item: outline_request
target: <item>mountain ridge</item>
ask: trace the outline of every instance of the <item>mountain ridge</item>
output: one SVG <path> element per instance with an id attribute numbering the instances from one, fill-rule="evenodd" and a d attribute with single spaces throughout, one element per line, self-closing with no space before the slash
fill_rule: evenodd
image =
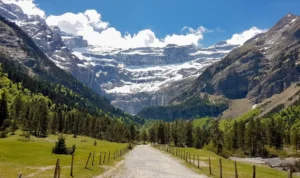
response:
<path id="1" fill-rule="evenodd" d="M 166 112 L 168 112 L 168 107 L 175 106 L 179 103 L 185 103 L 202 93 L 223 97 L 230 100 L 241 99 L 247 99 L 251 101 L 252 105 L 258 104 L 274 95 L 282 92 L 300 79 L 299 61 L 300 49 L 300 19 L 298 15 L 287 14 L 274 25 L 271 29 L 264 33 L 258 35 L 244 43 L 244 45 L 233 50 L 225 57 L 219 61 L 206 68 L 204 72 L 194 81 L 192 85 L 172 100 L 165 108 Z M 156 111 L 151 109 L 146 112 L 152 113 Z M 140 114 L 144 116 L 141 112 Z"/>

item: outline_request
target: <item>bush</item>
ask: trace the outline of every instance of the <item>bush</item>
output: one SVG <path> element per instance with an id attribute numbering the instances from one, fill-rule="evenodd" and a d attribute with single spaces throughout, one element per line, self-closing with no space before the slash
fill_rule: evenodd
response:
<path id="1" fill-rule="evenodd" d="M 238 157 L 245 157 L 245 153 L 242 149 L 238 149 L 234 151 L 236 152 L 233 153 L 233 156 Z"/>
<path id="2" fill-rule="evenodd" d="M 225 157 L 223 158 L 228 158 L 232 155 L 232 151 L 225 149 L 224 148 L 220 154 L 220 156 Z"/>
<path id="3" fill-rule="evenodd" d="M 73 144 L 72 148 L 67 148 L 65 142 L 65 138 L 61 135 L 60 135 L 57 142 L 56 141 L 55 145 L 52 150 L 52 153 L 57 154 L 73 154 L 75 152 L 76 146 L 74 145 Z"/>
<path id="4" fill-rule="evenodd" d="M 131 143 L 129 143 L 127 147 L 128 149 L 132 150 L 133 148 L 133 144 Z"/>
<path id="5" fill-rule="evenodd" d="M 70 148 L 67 148 L 67 149 L 68 154 L 72 154 L 70 155 L 74 154 L 74 153 L 76 149 L 76 145 L 74 145 Z"/>
<path id="6" fill-rule="evenodd" d="M 0 138 L 6 138 L 8 133 L 7 131 L 4 131 L 0 132 Z"/>
<path id="7" fill-rule="evenodd" d="M 288 153 L 284 150 L 278 150 L 272 147 L 266 147 L 266 151 L 268 152 L 268 156 L 266 157 L 278 157 L 283 158 L 288 156 Z"/>
<path id="8" fill-rule="evenodd" d="M 212 143 L 210 142 L 209 144 L 205 144 L 203 148 L 205 150 L 206 150 L 210 151 L 215 152 L 215 149 Z"/>
<path id="9" fill-rule="evenodd" d="M 22 136 L 28 139 L 30 139 L 31 134 L 29 132 L 25 132 L 19 135 Z"/>

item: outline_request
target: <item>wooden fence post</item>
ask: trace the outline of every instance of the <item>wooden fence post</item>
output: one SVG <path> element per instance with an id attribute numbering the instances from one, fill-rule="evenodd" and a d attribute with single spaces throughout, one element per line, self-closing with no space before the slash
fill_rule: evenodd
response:
<path id="1" fill-rule="evenodd" d="M 180 153 L 180 158 L 182 158 L 183 160 L 182 151 L 181 149 L 180 151 L 179 155 Z"/>
<path id="2" fill-rule="evenodd" d="M 211 166 L 211 160 L 209 156 L 209 169 L 210 175 L 212 175 Z"/>
<path id="3" fill-rule="evenodd" d="M 256 167 L 257 166 L 253 165 L 253 178 L 256 178 Z"/>
<path id="4" fill-rule="evenodd" d="M 197 154 L 198 162 L 198 168 L 200 168 L 200 167 L 199 154 L 198 156 Z"/>
<path id="5" fill-rule="evenodd" d="M 57 159 L 56 166 L 55 167 L 54 178 L 57 178 L 58 171 L 58 167 L 60 162 L 60 159 Z"/>
<path id="6" fill-rule="evenodd" d="M 237 165 L 236 161 L 234 161 L 235 171 L 235 178 L 238 178 L 238 174 Z"/>
<path id="7" fill-rule="evenodd" d="M 190 164 L 192 164 L 191 155 L 191 153 L 189 153 L 189 156 Z"/>
<path id="8" fill-rule="evenodd" d="M 92 164 L 94 167 L 94 163 L 95 151 L 93 153 Z"/>
<path id="9" fill-rule="evenodd" d="M 194 166 L 195 164 L 195 155 L 194 153 L 193 164 Z"/>
<path id="10" fill-rule="evenodd" d="M 110 162 L 110 152 L 109 150 L 108 158 L 108 162 Z"/>
<path id="11" fill-rule="evenodd" d="M 88 163 L 91 156 L 91 154 L 90 152 L 85 166 L 86 170 L 87 169 Z"/>
<path id="12" fill-rule="evenodd" d="M 60 178 L 61 168 L 59 164 L 58 168 L 58 172 L 57 170 L 58 175 L 57 178 Z"/>
<path id="13" fill-rule="evenodd" d="M 71 167 L 70 176 L 73 177 L 73 168 L 74 158 L 74 154 L 72 154 Z"/>
<path id="14" fill-rule="evenodd" d="M 288 169 L 288 178 L 292 178 L 293 176 L 292 177 L 292 173 L 291 169 Z"/>
<path id="15" fill-rule="evenodd" d="M 101 158 L 102 160 L 102 153 L 100 151 L 100 157 L 99 164 L 100 166 L 102 162 Z"/>
<path id="16" fill-rule="evenodd" d="M 106 156 L 106 152 L 105 151 L 104 156 L 103 163 L 105 163 Z"/>
<path id="17" fill-rule="evenodd" d="M 220 178 L 222 178 L 222 159 L 219 159 L 220 173 Z"/>

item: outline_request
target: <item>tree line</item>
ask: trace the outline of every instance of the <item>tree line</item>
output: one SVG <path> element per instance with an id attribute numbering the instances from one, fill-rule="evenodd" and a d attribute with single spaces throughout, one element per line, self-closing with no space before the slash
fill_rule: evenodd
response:
<path id="1" fill-rule="evenodd" d="M 281 155 L 286 157 L 288 153 L 283 150 L 285 148 L 296 151 L 292 153 L 296 153 L 300 146 L 300 104 L 298 100 L 291 106 L 278 112 L 274 112 L 263 117 L 259 118 L 257 116 L 261 113 L 261 109 L 256 109 L 239 118 L 231 119 L 201 118 L 186 121 L 181 119 L 172 122 L 156 121 L 152 121 L 148 126 L 146 130 L 149 135 L 149 141 L 153 143 L 168 144 L 179 147 L 188 147 L 203 148 L 211 150 L 220 155 L 225 156 L 235 155 L 236 156 L 259 156 L 268 157 Z"/>
<path id="2" fill-rule="evenodd" d="M 0 136 L 4 137 L 9 133 L 13 134 L 17 129 L 21 129 L 24 132 L 40 137 L 45 137 L 49 134 L 56 134 L 60 133 L 67 134 L 71 134 L 75 137 L 79 135 L 84 135 L 95 138 L 118 142 L 128 142 L 134 140 L 137 131 L 135 123 L 128 124 L 128 119 L 122 117 L 112 118 L 106 113 L 100 111 L 95 114 L 80 110 L 75 107 L 71 107 L 64 104 L 57 104 L 47 97 L 40 93 L 35 93 L 24 87 L 19 83 L 12 82 L 5 73 L 4 74 L 0 68 Z"/>

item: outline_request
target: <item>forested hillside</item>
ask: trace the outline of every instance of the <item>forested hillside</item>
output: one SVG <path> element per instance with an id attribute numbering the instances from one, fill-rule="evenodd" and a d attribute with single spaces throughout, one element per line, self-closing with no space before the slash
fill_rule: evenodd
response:
<path id="1" fill-rule="evenodd" d="M 175 105 L 161 106 L 157 106 L 153 107 L 145 108 L 138 113 L 138 116 L 142 117 L 142 118 L 159 120 L 170 121 L 174 121 L 174 120 L 179 118 L 184 119 L 191 119 L 197 117 L 203 117 L 207 116 L 216 117 L 228 108 L 228 103 L 226 99 L 220 98 L 215 98 L 211 97 L 207 94 L 202 94 L 204 95 L 199 94 L 198 96 L 192 97 L 182 103 L 174 104 Z"/>
<path id="2" fill-rule="evenodd" d="M 130 128 L 128 124 L 126 124 L 124 118 L 113 119 L 106 114 L 102 113 L 94 114 L 90 114 L 71 107 L 64 104 L 56 104 L 50 99 L 40 93 L 35 93 L 24 87 L 23 87 L 21 83 L 14 83 L 9 79 L 7 74 L 3 73 L 1 68 L 0 71 L 0 137 L 5 137 L 9 132 L 13 134 L 17 129 L 21 129 L 26 134 L 32 134 L 39 137 L 45 137 L 50 133 L 54 134 L 58 133 L 71 134 L 75 137 L 78 135 L 86 135 L 95 138 L 118 142 L 127 142 L 135 139 L 135 134 L 130 134 Z M 57 96 L 56 92 L 52 91 L 54 97 L 59 97 L 59 91 Z M 131 129 L 132 131 L 135 126 L 131 125 Z"/>
<path id="3" fill-rule="evenodd" d="M 134 120 L 137 122 L 144 122 L 140 118 L 131 116 L 126 114 L 119 109 L 114 108 L 110 103 L 109 100 L 95 93 L 90 89 L 75 79 L 68 73 L 57 67 L 36 45 L 17 25 L 7 20 L 3 17 L 0 17 L 0 35 L 2 39 L 0 42 L 1 53 L 0 51 L 0 61 L 2 64 L 3 71 L 8 74 L 8 78 L 15 82 L 21 82 L 24 87 L 35 93 L 41 93 L 46 96 L 48 96 L 56 105 L 66 105 L 70 111 L 75 108 L 85 113 L 96 114 L 106 113 L 111 117 L 122 117 L 126 120 Z"/>
<path id="4" fill-rule="evenodd" d="M 146 125 L 149 133 L 151 142 L 157 142 L 163 144 L 173 144 L 179 147 L 192 147 L 209 149 L 224 157 L 233 156 L 255 156 L 270 157 L 279 156 L 283 157 L 292 156 L 300 156 L 297 152 L 300 147 L 300 101 L 298 100 L 287 108 L 280 111 L 271 111 L 267 114 L 261 117 L 257 116 L 262 112 L 259 108 L 255 109 L 239 118 L 227 119 L 202 118 L 187 121 L 183 120 L 175 120 L 174 122 L 154 121 Z"/>

